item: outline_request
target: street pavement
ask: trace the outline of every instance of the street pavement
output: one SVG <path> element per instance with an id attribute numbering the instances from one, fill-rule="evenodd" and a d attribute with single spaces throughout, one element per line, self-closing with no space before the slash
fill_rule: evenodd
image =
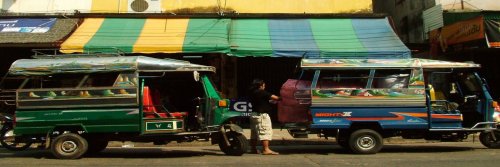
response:
<path id="1" fill-rule="evenodd" d="M 499 149 L 488 149 L 480 144 L 478 140 L 469 139 L 465 142 L 440 142 L 411 139 L 391 138 L 385 140 L 384 147 L 378 154 L 364 155 L 353 154 L 337 145 L 334 139 L 326 139 L 310 134 L 308 139 L 293 139 L 286 130 L 275 129 L 271 148 L 281 154 L 277 156 L 268 156 L 247 153 L 242 156 L 228 156 L 221 152 L 218 146 L 205 142 L 200 141 L 180 143 L 172 142 L 168 144 L 155 146 L 151 143 L 145 143 L 111 142 L 109 147 L 102 152 L 92 155 L 87 155 L 77 160 L 63 160 L 55 159 L 49 150 L 29 149 L 25 151 L 13 152 L 0 147 L 0 161 L 2 166 L 18 166 L 22 167 L 35 165 L 39 167 L 72 166 L 145 166 L 151 167 L 156 166 L 236 166 L 240 167 L 249 166 L 330 166 L 366 166 L 375 167 L 398 166 L 419 167 L 424 166 L 429 167 L 434 166 L 438 167 L 447 166 L 488 167 L 494 167 L 498 166 Z M 248 139 L 250 135 L 250 129 L 245 129 L 244 134 Z"/>
<path id="2" fill-rule="evenodd" d="M 273 139 L 271 142 L 271 146 L 286 145 L 336 145 L 336 141 L 335 138 L 330 138 L 318 137 L 317 134 L 309 134 L 307 138 L 294 138 L 290 135 L 286 129 L 273 129 Z M 210 146 L 211 142 L 202 141 L 184 142 L 178 143 L 174 141 L 169 143 L 165 145 L 153 145 L 153 143 L 143 143 L 121 142 L 110 142 L 108 147 L 166 147 L 179 147 L 202 146 Z M 400 137 L 393 137 L 384 139 L 384 144 L 394 144 L 417 143 L 434 143 L 440 141 L 429 141 L 422 139 L 403 139 Z M 471 142 L 479 142 L 478 135 L 471 135 L 464 141 Z M 243 135 L 248 139 L 250 139 L 250 129 L 243 129 Z"/>
<path id="3" fill-rule="evenodd" d="M 46 167 L 89 166 L 146 166 L 150 167 L 159 166 L 191 166 L 195 167 L 206 166 L 236 166 L 240 167 L 281 166 L 289 167 L 294 166 L 305 166 L 309 167 L 324 166 L 349 166 L 390 167 L 394 166 L 419 167 L 465 166 L 470 167 L 498 167 L 498 157 L 500 153 L 500 149 L 488 149 L 477 142 L 445 142 L 441 143 L 422 143 L 388 144 L 377 154 L 363 155 L 353 154 L 337 145 L 276 145 L 271 147 L 281 155 L 271 155 L 245 154 L 241 156 L 228 156 L 221 152 L 218 146 L 176 147 L 138 147 L 132 148 L 110 147 L 103 151 L 94 155 L 89 155 L 77 160 L 65 160 L 55 159 L 49 150 L 32 149 L 18 152 L 13 152 L 0 148 L 0 158 L 1 166 L 15 166 L 24 167 L 29 166 Z"/>

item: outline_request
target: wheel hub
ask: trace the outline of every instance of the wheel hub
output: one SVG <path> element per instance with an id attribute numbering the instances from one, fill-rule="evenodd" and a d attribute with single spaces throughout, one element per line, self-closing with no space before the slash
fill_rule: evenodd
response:
<path id="1" fill-rule="evenodd" d="M 61 150 L 67 153 L 69 153 L 73 152 L 78 149 L 78 148 L 77 144 L 73 141 L 64 141 L 61 146 Z"/>
<path id="2" fill-rule="evenodd" d="M 361 148 L 366 149 L 370 149 L 374 147 L 375 146 L 375 142 L 373 138 L 366 136 L 359 138 L 357 142 L 357 145 Z"/>

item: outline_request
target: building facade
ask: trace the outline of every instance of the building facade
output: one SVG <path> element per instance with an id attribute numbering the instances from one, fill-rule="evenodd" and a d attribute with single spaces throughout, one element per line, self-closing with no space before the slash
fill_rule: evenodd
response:
<path id="1" fill-rule="evenodd" d="M 427 41 L 423 25 L 422 14 L 423 11 L 436 5 L 435 0 L 373 0 L 373 9 L 374 13 L 385 13 L 392 17 L 393 23 L 395 30 L 398 34 L 401 40 L 411 48 L 413 44 L 420 44 L 427 43 Z"/>

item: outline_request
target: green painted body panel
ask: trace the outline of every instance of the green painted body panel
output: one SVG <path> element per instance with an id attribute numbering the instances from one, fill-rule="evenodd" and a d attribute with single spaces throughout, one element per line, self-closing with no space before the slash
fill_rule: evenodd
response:
<path id="1" fill-rule="evenodd" d="M 80 128 L 87 133 L 104 133 L 129 132 L 143 134 L 147 132 L 154 131 L 154 133 L 169 133 L 182 131 L 186 125 L 181 121 L 172 120 L 172 118 L 160 119 L 154 119 L 158 122 L 151 123 L 152 119 L 145 119 L 142 112 L 143 104 L 142 104 L 144 81 L 142 81 L 138 99 L 140 105 L 127 107 L 76 108 L 76 107 L 60 109 L 42 109 L 16 110 L 16 121 L 15 133 L 21 135 L 43 135 L 52 132 L 58 127 L 76 127 Z M 205 90 L 205 102 L 201 108 L 210 122 L 206 122 L 206 125 L 221 125 L 229 119 L 233 117 L 241 116 L 241 112 L 230 112 L 228 107 L 222 107 L 218 106 L 219 100 L 226 100 L 227 105 L 230 102 L 226 99 L 222 99 L 207 75 L 202 75 L 200 80 Z"/>
<path id="2" fill-rule="evenodd" d="M 213 118 L 212 125 L 221 125 L 227 122 L 230 118 L 242 116 L 242 112 L 238 112 L 232 111 L 229 110 L 229 106 L 227 107 L 219 107 L 216 103 L 220 100 L 225 100 L 227 105 L 231 104 L 230 103 L 228 99 L 225 99 L 221 98 L 214 86 L 212 84 L 210 80 L 207 76 L 203 76 L 202 79 L 207 96 L 207 99 L 211 99 L 213 100 L 215 104 L 212 104 L 210 102 L 206 102 L 206 104 L 210 104 L 212 105 L 206 105 L 205 107 L 205 111 L 213 112 Z"/>
<path id="3" fill-rule="evenodd" d="M 26 110 L 16 111 L 16 124 L 15 133 L 20 135 L 27 134 L 45 134 L 51 131 L 58 126 L 76 126 L 81 127 L 88 133 L 119 132 L 140 132 L 140 124 L 139 110 L 136 108 L 121 108 L 115 109 L 109 108 L 107 109 L 69 109 L 47 110 Z"/>

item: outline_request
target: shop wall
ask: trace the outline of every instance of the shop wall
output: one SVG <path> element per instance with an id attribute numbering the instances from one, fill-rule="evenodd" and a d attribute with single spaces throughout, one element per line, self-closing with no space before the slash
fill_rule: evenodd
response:
<path id="1" fill-rule="evenodd" d="M 423 26 L 422 13 L 425 10 L 435 6 L 435 0 L 373 0 L 373 9 L 374 13 L 385 13 L 391 16 L 396 29 L 396 31 L 400 38 L 404 43 L 426 43 Z"/>
<path id="2" fill-rule="evenodd" d="M 76 9 L 81 12 L 90 12 L 92 1 L 90 0 L 3 0 L 2 6 L 2 10 L 9 12 L 16 13 L 74 13 Z"/>
<path id="3" fill-rule="evenodd" d="M 188 0 L 2 0 L 2 9 L 9 12 L 16 13 L 74 13 L 76 9 L 80 13 L 214 13 L 220 11 L 242 13 L 372 13 L 372 0 L 352 0 L 347 3 L 343 0 L 247 0 Z"/>

